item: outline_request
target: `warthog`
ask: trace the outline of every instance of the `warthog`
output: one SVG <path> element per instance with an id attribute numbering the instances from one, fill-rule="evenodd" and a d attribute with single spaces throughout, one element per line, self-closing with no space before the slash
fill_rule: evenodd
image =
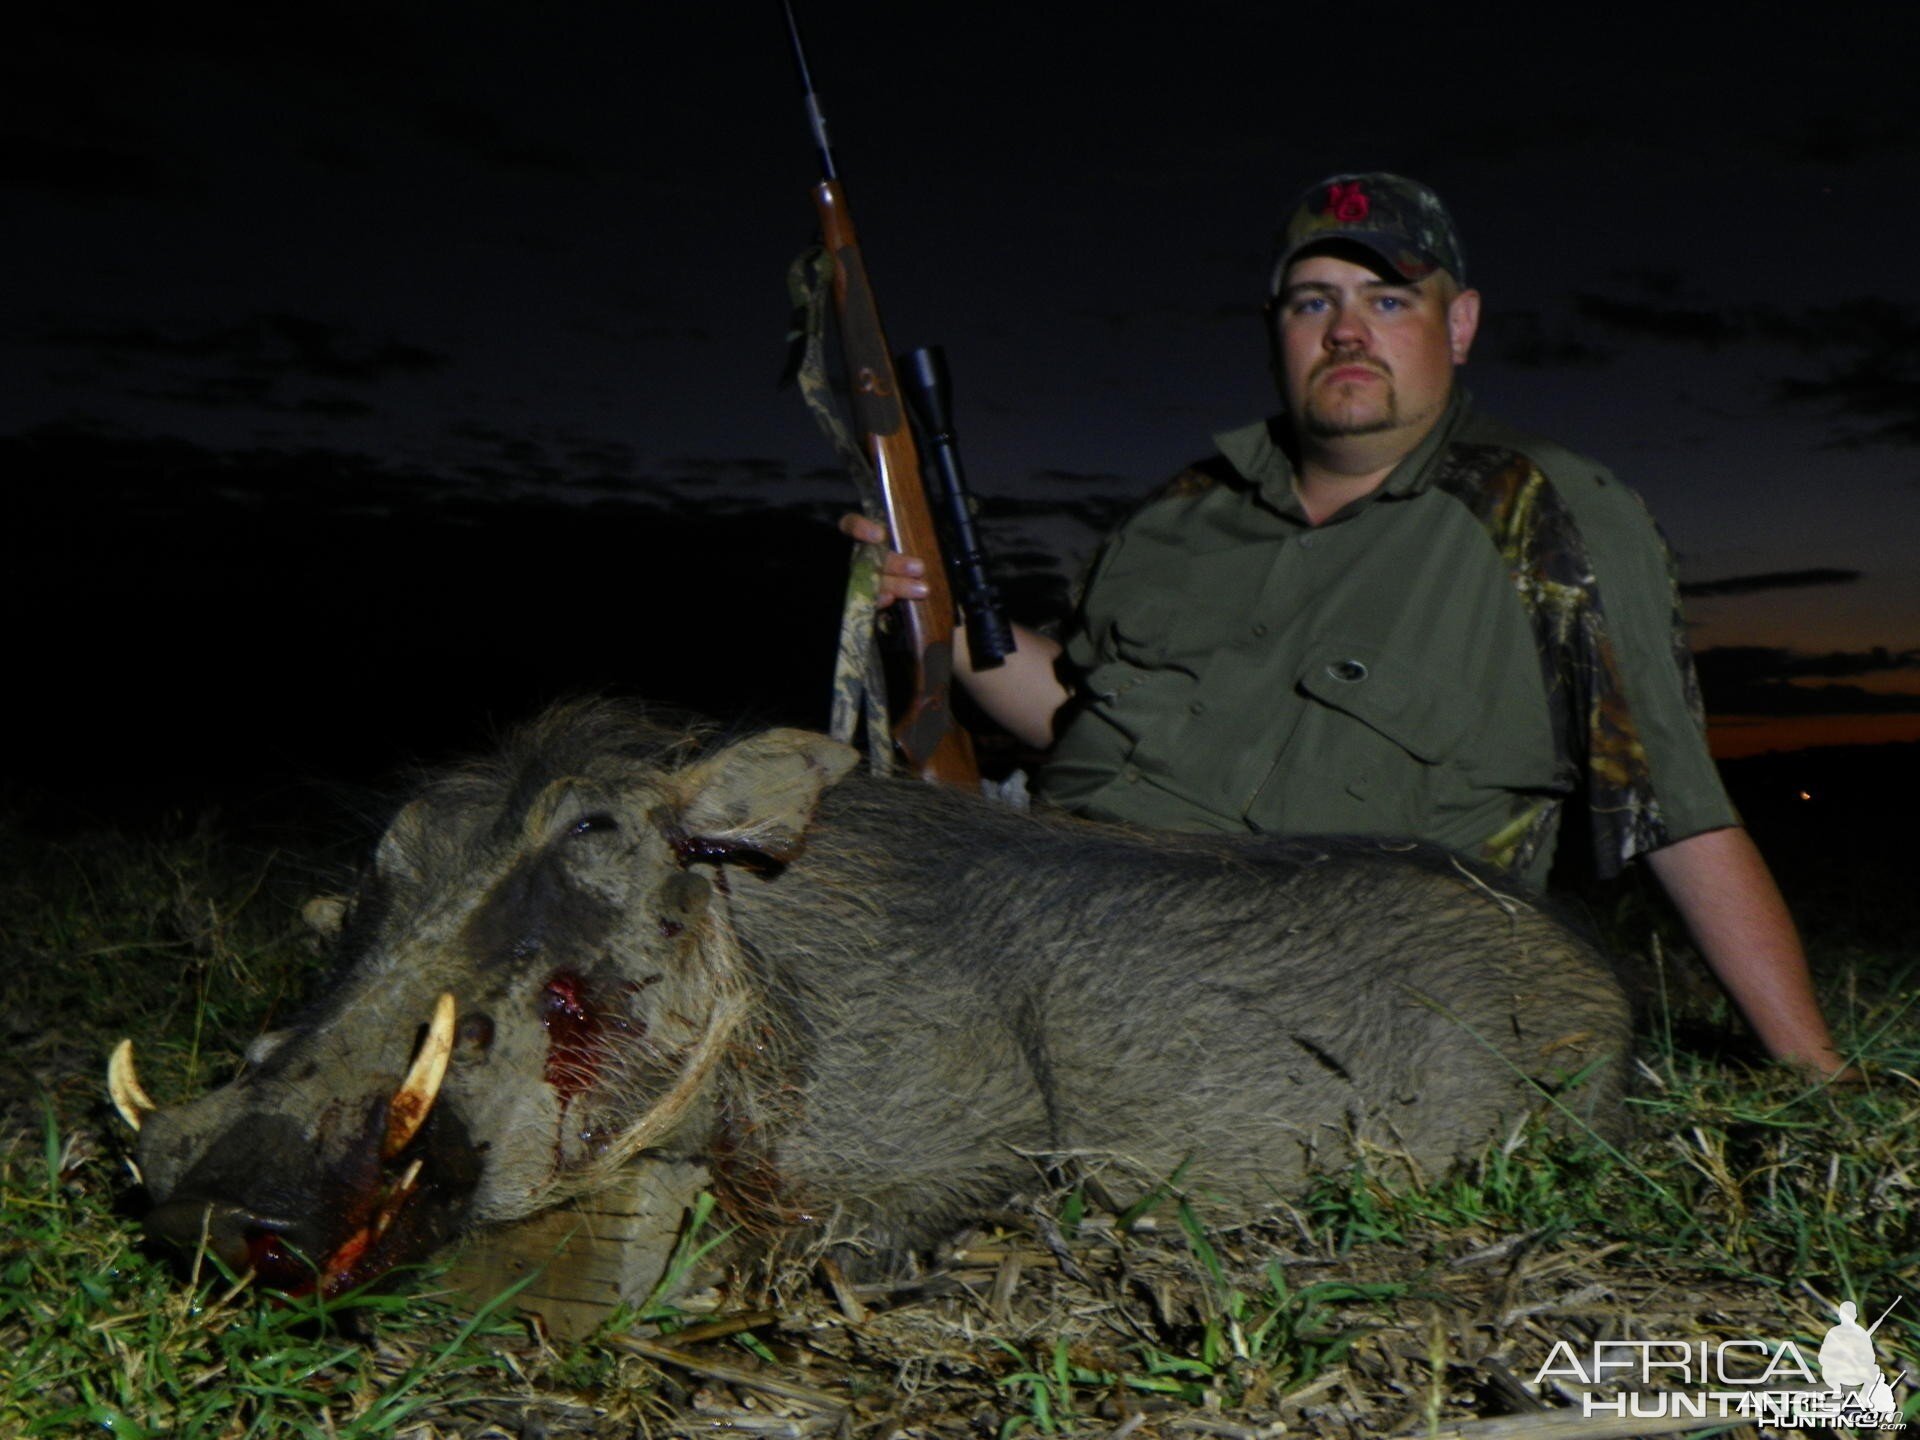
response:
<path id="1" fill-rule="evenodd" d="M 154 1203 L 149 1229 L 290 1286 L 346 1287 L 423 1253 L 460 1229 L 528 1215 L 647 1157 L 704 1159 L 723 1204 L 743 1226 L 898 1257 L 1041 1183 L 1049 1167 L 1100 1168 L 1107 1191 L 1173 1178 L 1204 1214 L 1246 1218 L 1361 1153 L 1426 1172 L 1477 1151 L 1532 1111 L 1611 1134 L 1620 1124 L 1628 1009 L 1607 965 L 1590 944 L 1449 854 L 1409 843 L 1171 836 L 1020 813 L 938 788 L 855 773 L 855 752 L 816 734 L 781 729 L 722 744 L 664 732 L 609 704 L 555 710 L 494 759 L 433 781 L 396 817 L 346 918 L 339 982 L 295 1025 L 260 1037 L 236 1080 L 197 1101 L 152 1111 L 122 1045 L 110 1075 Z"/>

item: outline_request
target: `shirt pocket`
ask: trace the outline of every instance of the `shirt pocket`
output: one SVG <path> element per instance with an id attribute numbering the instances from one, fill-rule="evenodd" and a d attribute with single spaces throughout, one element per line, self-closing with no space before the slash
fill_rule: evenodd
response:
<path id="1" fill-rule="evenodd" d="M 1357 721 L 1421 762 L 1434 765 L 1454 753 L 1473 716 L 1458 688 L 1423 673 L 1399 658 L 1383 655 L 1377 647 L 1335 641 L 1312 646 L 1296 678 L 1296 687 L 1314 700 Z"/>
<path id="2" fill-rule="evenodd" d="M 1458 752 L 1475 713 L 1463 686 L 1446 682 L 1373 645 L 1332 640 L 1313 643 L 1294 675 L 1292 703 L 1298 713 L 1266 776 L 1247 805 L 1244 817 L 1253 829 L 1297 834 L 1344 833 L 1417 836 L 1430 831 L 1435 803 L 1446 783 L 1439 777 Z"/>

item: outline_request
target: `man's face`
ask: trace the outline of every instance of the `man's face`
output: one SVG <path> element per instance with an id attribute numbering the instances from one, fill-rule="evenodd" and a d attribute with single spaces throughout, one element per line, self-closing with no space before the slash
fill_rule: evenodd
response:
<path id="1" fill-rule="evenodd" d="M 1425 434 L 1448 402 L 1454 366 L 1465 361 L 1479 320 L 1478 292 L 1460 290 L 1443 270 L 1411 285 L 1349 259 L 1322 253 L 1304 258 L 1290 266 L 1274 310 L 1285 402 L 1303 436 L 1321 440 L 1404 431 L 1410 450 Z"/>

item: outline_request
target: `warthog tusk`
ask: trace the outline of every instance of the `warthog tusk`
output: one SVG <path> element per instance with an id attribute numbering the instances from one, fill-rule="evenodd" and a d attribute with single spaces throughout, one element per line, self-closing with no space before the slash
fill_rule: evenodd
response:
<path id="1" fill-rule="evenodd" d="M 452 1048 L 457 1003 L 451 993 L 443 993 L 438 998 L 425 1040 L 408 1073 L 390 1102 L 387 1131 L 382 1151 L 382 1159 L 392 1158 L 412 1140 L 424 1123 L 444 1079 Z"/>
<path id="2" fill-rule="evenodd" d="M 377 1240 L 382 1237 L 390 1226 L 399 1209 L 408 1198 L 422 1168 L 422 1161 L 417 1157 L 410 1164 L 392 1190 L 388 1201 L 376 1216 L 372 1229 L 373 1238 Z"/>
<path id="3" fill-rule="evenodd" d="M 141 1128 L 142 1116 L 157 1109 L 140 1084 L 136 1073 L 131 1039 L 122 1039 L 111 1052 L 108 1068 L 108 1087 L 110 1096 L 119 1114 L 131 1128 L 137 1131 Z"/>

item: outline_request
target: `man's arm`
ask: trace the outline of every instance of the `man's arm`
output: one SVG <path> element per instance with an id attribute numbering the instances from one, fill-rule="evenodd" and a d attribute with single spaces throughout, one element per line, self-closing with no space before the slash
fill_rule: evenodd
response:
<path id="1" fill-rule="evenodd" d="M 1650 853 L 1647 860 L 1712 969 L 1772 1055 L 1828 1078 L 1844 1068 L 1814 994 L 1801 941 L 1771 872 L 1745 829 L 1734 827 L 1703 832 Z"/>
<path id="2" fill-rule="evenodd" d="M 954 672 L 976 702 L 992 718 L 1024 743 L 1044 750 L 1053 744 L 1053 720 L 1069 696 L 1054 667 L 1062 647 L 1055 641 L 1019 624 L 1012 625 L 1016 647 L 1000 667 L 976 672 L 972 667 L 963 622 L 955 632 L 953 648 Z M 920 558 L 889 551 L 883 562 L 877 604 L 884 607 L 901 598 L 923 598 L 927 592 Z M 857 541 L 885 546 L 890 540 L 885 526 L 863 515 L 850 512 L 839 521 L 841 531 Z"/>

